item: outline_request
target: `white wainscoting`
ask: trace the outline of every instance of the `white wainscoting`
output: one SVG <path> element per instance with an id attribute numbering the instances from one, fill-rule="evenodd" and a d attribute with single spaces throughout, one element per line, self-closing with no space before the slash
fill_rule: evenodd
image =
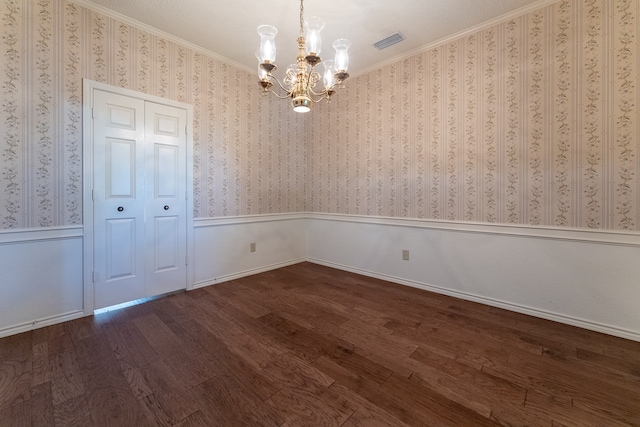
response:
<path id="1" fill-rule="evenodd" d="M 193 289 L 301 262 L 306 260 L 387 280 L 635 340 L 640 342 L 640 233 L 631 233 L 398 219 L 313 213 L 295 213 L 225 218 L 196 219 L 194 226 L 194 259 L 189 261 L 196 277 Z M 47 229 L 9 230 L 0 232 L 0 337 L 84 316 L 82 261 L 83 227 L 62 227 Z M 410 250 L 410 261 L 402 261 L 402 249 Z M 250 252 L 250 243 L 256 243 L 256 252 Z"/>
<path id="2" fill-rule="evenodd" d="M 414 220 L 314 213 L 308 215 L 307 256 L 309 261 L 502 308 L 639 341 L 640 336 L 640 233 L 631 233 L 500 225 L 477 224 L 440 221 Z M 409 250 L 410 261 L 402 261 L 402 249 Z"/>
<path id="3" fill-rule="evenodd" d="M 220 218 L 200 219 L 194 220 L 195 262 L 195 279 L 194 288 L 197 288 L 270 270 L 305 261 L 306 257 L 306 214 L 300 213 L 287 214 L 259 215 Z M 256 243 L 256 252 L 250 252 L 250 243 Z"/>
<path id="4" fill-rule="evenodd" d="M 83 258 L 82 239 L 83 231 L 82 227 L 62 227 L 56 228 L 17 230 L 8 230 L 0 232 L 0 337 L 6 336 L 84 316 L 82 262 Z"/>
<path id="5" fill-rule="evenodd" d="M 6 336 L 81 317 L 93 313 L 90 301 L 85 301 L 83 283 L 83 227 L 59 227 L 52 228 L 0 231 L 0 337 Z M 194 288 L 205 286 L 301 262 L 306 259 L 306 213 L 296 213 L 222 218 L 196 219 L 194 226 L 194 259 L 189 260 L 195 276 Z M 250 243 L 256 243 L 256 252 L 250 252 Z"/>

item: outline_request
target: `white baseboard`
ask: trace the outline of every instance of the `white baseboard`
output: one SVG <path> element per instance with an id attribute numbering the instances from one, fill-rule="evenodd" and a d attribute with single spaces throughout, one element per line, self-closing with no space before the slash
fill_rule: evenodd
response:
<path id="1" fill-rule="evenodd" d="M 305 257 L 291 260 L 269 265 L 243 271 L 218 277 L 200 281 L 195 283 L 193 289 L 196 289 L 212 285 L 234 280 L 253 275 L 277 269 L 300 263 L 306 261 Z"/>
<path id="2" fill-rule="evenodd" d="M 637 284 L 640 276 L 640 233 L 491 224 L 312 213 L 307 220 L 307 259 L 312 262 L 488 305 L 633 340 L 640 341 L 640 311 L 636 308 L 640 297 L 640 288 Z M 403 260 L 402 254 L 405 250 L 410 252 L 410 260 Z"/>
<path id="3" fill-rule="evenodd" d="M 11 326 L 2 328 L 0 330 L 0 338 L 29 331 L 56 324 L 77 319 L 85 316 L 84 310 L 79 310 L 71 312 L 40 319 L 34 320 L 33 321 Z"/>
<path id="4" fill-rule="evenodd" d="M 482 297 L 468 293 L 453 290 L 425 283 L 421 283 L 375 272 L 313 258 L 308 258 L 307 261 L 313 263 L 325 266 L 399 284 L 478 303 L 532 316 L 574 326 L 640 342 L 640 333 L 607 325 L 591 322 L 586 320 L 515 304 L 491 298 Z"/>

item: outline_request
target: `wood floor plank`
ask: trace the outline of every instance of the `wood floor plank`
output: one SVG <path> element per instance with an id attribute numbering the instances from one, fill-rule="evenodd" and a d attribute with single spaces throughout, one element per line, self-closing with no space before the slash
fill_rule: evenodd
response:
<path id="1" fill-rule="evenodd" d="M 459 425 L 488 426 L 497 424 L 484 417 L 476 412 L 446 398 L 441 395 L 406 378 L 393 374 L 383 385 L 373 403 L 381 407 L 394 416 L 404 422 L 411 425 Z"/>
<path id="2" fill-rule="evenodd" d="M 594 422 L 594 420 L 601 420 L 600 425 L 623 425 L 640 426 L 640 400 L 632 396 L 619 396 L 619 400 L 612 402 L 591 400 L 583 397 L 572 399 L 572 405 L 582 411 L 576 419 L 584 419 L 588 422 Z"/>
<path id="3" fill-rule="evenodd" d="M 524 404 L 517 405 L 504 403 L 506 404 L 500 404 L 493 407 L 490 419 L 502 426 L 514 427 L 529 426 L 537 426 L 552 427 L 556 425 L 556 423 L 546 412 L 534 411 L 529 408 L 525 408 Z M 576 426 L 575 423 L 570 426 Z"/>
<path id="4" fill-rule="evenodd" d="M 494 403 L 508 402 L 523 405 L 525 401 L 526 389 L 509 381 L 488 374 L 460 362 L 419 347 L 410 357 L 429 369 L 428 371 L 421 370 L 413 373 L 420 375 L 428 375 L 433 371 L 439 379 L 445 374 L 447 379 L 455 380 L 458 386 L 453 389 L 454 393 L 462 394 L 471 393 L 470 399 L 475 398 L 491 407 Z"/>
<path id="5" fill-rule="evenodd" d="M 578 396 L 594 396 L 605 399 L 615 398 L 620 395 L 626 395 L 635 399 L 640 399 L 640 382 L 629 382 L 625 379 L 620 379 L 614 384 L 606 380 L 607 373 L 600 373 L 592 371 L 587 371 L 579 364 L 569 364 L 521 353 L 512 352 L 509 358 L 509 366 L 516 367 L 523 372 L 535 376 L 552 376 L 554 383 L 576 391 L 571 395 Z"/>
<path id="6" fill-rule="evenodd" d="M 328 312 L 351 319 L 356 319 L 366 323 L 366 324 L 379 326 L 383 325 L 389 321 L 386 317 L 381 317 L 382 312 L 357 305 L 358 300 L 354 298 L 349 299 L 345 294 L 327 292 L 327 290 L 322 286 L 306 288 L 304 293 L 300 293 L 296 296 L 305 302 L 305 304 L 316 304 Z"/>
<path id="7" fill-rule="evenodd" d="M 242 357 L 225 348 L 216 352 L 214 356 L 219 364 L 231 374 L 235 380 L 242 384 L 243 388 L 252 392 L 259 396 L 262 400 L 266 400 L 278 392 L 281 388 L 263 374 L 261 370 L 257 370 L 252 364 L 248 362 Z"/>
<path id="8" fill-rule="evenodd" d="M 526 401 L 525 408 L 531 408 L 540 413 L 547 415 L 555 421 L 566 425 L 571 425 L 577 419 L 581 419 L 581 426 L 588 427 L 599 427 L 604 425 L 611 427 L 629 425 L 626 423 L 622 423 L 611 417 L 605 417 L 604 415 L 593 413 L 589 416 L 585 416 L 584 409 L 573 405 L 572 398 L 565 396 L 552 396 L 532 390 L 528 392 Z"/>
<path id="9" fill-rule="evenodd" d="M 294 322 L 309 328 L 333 333 L 337 327 L 349 320 L 349 317 L 344 316 L 332 310 L 327 310 L 316 304 L 306 304 L 303 297 L 299 296 L 301 288 L 298 288 L 296 291 L 284 293 L 277 293 L 272 296 L 270 304 L 264 304 L 269 307 L 271 311 L 278 311 Z"/>
<path id="10" fill-rule="evenodd" d="M 90 337 L 102 333 L 100 318 L 96 316 L 89 316 L 73 320 L 65 323 L 65 329 L 70 335 L 73 340 Z"/>
<path id="11" fill-rule="evenodd" d="M 128 341 L 128 345 L 120 334 L 127 336 L 134 331 L 138 331 L 137 328 L 119 329 L 112 323 L 103 325 L 105 336 L 134 395 L 138 399 L 153 394 L 145 380 L 139 368 L 148 362 L 140 362 L 140 360 L 149 360 L 144 356 L 151 352 L 155 357 L 147 363 L 160 359 L 159 357 L 142 336 L 138 336 L 138 341 Z"/>
<path id="12" fill-rule="evenodd" d="M 207 418 L 201 411 L 197 411 L 197 412 L 183 420 L 182 420 L 173 426 L 178 427 L 211 427 L 214 425 L 208 421 Z"/>
<path id="13" fill-rule="evenodd" d="M 132 326 L 125 328 L 118 328 L 112 324 L 102 326 L 110 345 L 118 360 L 131 366 L 138 367 L 154 362 L 160 358 L 158 354 L 149 343 L 137 327 Z"/>
<path id="14" fill-rule="evenodd" d="M 576 347 L 579 347 L 603 354 L 611 344 L 612 349 L 623 349 L 627 340 L 621 339 L 597 332 L 584 329 L 569 325 L 507 311 L 496 309 L 492 309 L 496 313 L 506 319 L 509 318 L 518 329 L 533 334 L 569 344 Z M 613 341 L 609 340 L 613 337 Z M 636 346 L 632 345 L 632 349 Z"/>
<path id="15" fill-rule="evenodd" d="M 286 351 L 276 344 L 272 343 L 266 343 L 261 339 L 257 339 L 253 336 L 241 335 L 234 340 L 234 342 L 227 344 L 227 348 L 248 363 L 255 369 L 259 370 L 267 366 L 284 355 Z"/>
<path id="16" fill-rule="evenodd" d="M 341 338 L 357 347 L 354 351 L 359 354 L 408 379 L 413 371 L 408 365 L 412 363 L 408 359 L 407 349 L 396 349 L 391 342 L 386 342 L 378 337 L 374 345 L 369 345 L 370 342 L 369 337 L 351 332 L 341 334 Z"/>
<path id="17" fill-rule="evenodd" d="M 30 401 L 31 421 L 32 427 L 54 427 L 54 410 L 51 386 L 51 383 L 43 383 L 31 388 L 32 397 Z"/>
<path id="18" fill-rule="evenodd" d="M 204 289 L 199 289 L 188 295 L 184 292 L 170 295 L 162 299 L 157 302 L 163 312 L 172 317 L 174 321 L 180 324 L 193 318 L 193 314 L 190 310 L 197 309 L 193 302 L 195 297 L 197 300 L 197 295 L 205 293 Z"/>
<path id="19" fill-rule="evenodd" d="M 627 374 L 631 381 L 640 381 L 640 361 L 619 358 L 601 354 L 588 350 L 580 348 L 577 348 L 577 358 L 586 362 L 591 365 L 596 367 L 599 369 L 604 369 L 608 372 Z"/>
<path id="20" fill-rule="evenodd" d="M 359 407 L 343 425 L 345 427 L 387 427 L 391 426 L 400 427 L 407 427 L 409 426 L 380 408 L 370 403 L 367 403 L 360 407 Z"/>
<path id="21" fill-rule="evenodd" d="M 640 426 L 640 343 L 370 278 L 307 262 L 188 292 L 178 292 L 129 307 L 0 339 L 0 426 L 181 426 L 308 426 L 313 425 L 356 426 L 594 426 Z"/>
<path id="22" fill-rule="evenodd" d="M 97 422 L 93 424 L 88 404 L 84 396 L 84 395 L 68 400 L 61 404 L 54 407 L 54 422 L 56 427 L 83 427 L 101 424 Z"/>
<path id="23" fill-rule="evenodd" d="M 350 321 L 340 326 L 338 333 L 340 337 L 349 342 L 367 340 L 370 347 L 378 346 L 394 352 L 399 357 L 406 357 L 413 353 L 419 347 L 416 343 L 403 337 L 393 334 L 381 327 L 374 327 L 362 324 L 358 321 Z"/>
<path id="24" fill-rule="evenodd" d="M 51 377 L 50 359 L 49 357 L 48 344 L 45 342 L 39 342 L 33 344 L 32 351 L 32 371 L 31 386 L 34 387 L 50 381 Z"/>
<path id="25" fill-rule="evenodd" d="M 463 406 L 487 418 L 490 417 L 492 410 L 492 404 L 483 398 L 483 394 L 478 394 L 479 389 L 472 385 L 468 385 L 456 378 L 453 378 L 433 368 L 425 366 L 422 370 L 412 373 L 409 379 L 414 382 L 439 394 L 446 398 Z"/>
<path id="26" fill-rule="evenodd" d="M 300 357 L 309 361 L 313 361 L 324 354 L 331 354 L 340 350 L 341 347 L 352 347 L 343 340 L 332 340 L 327 338 L 327 336 L 315 330 L 307 328 L 289 319 L 271 313 L 258 319 L 265 326 L 264 333 L 280 345 Z"/>
<path id="27" fill-rule="evenodd" d="M 127 364 L 126 362 L 119 362 L 124 375 L 134 396 L 138 400 L 142 398 L 150 395 L 153 393 L 144 376 L 141 370 L 143 368 L 137 368 Z"/>
<path id="28" fill-rule="evenodd" d="M 188 393 L 197 403 L 201 411 L 214 425 L 227 426 L 237 425 L 258 426 L 278 426 L 283 424 L 285 420 L 280 410 L 269 405 L 251 391 L 244 389 L 238 381 L 227 371 L 219 373 L 213 378 L 191 389 Z"/>
<path id="29" fill-rule="evenodd" d="M 39 329 L 34 332 L 34 345 L 41 343 L 45 343 L 47 346 L 47 352 L 50 357 L 63 352 L 72 353 L 75 351 L 71 334 L 67 330 L 66 324 L 62 323 Z"/>
<path id="30" fill-rule="evenodd" d="M 9 360 L 0 361 L 0 409 L 2 409 L 27 401 L 31 398 L 30 390 L 31 384 L 31 358 L 29 354 L 24 354 L 19 357 L 17 356 Z"/>
<path id="31" fill-rule="evenodd" d="M 312 365 L 317 368 L 337 381 L 353 390 L 366 396 L 365 391 L 370 388 L 376 389 L 390 377 L 393 371 L 356 353 L 350 352 L 344 352 L 341 354 L 335 354 L 319 357 Z"/>
<path id="32" fill-rule="evenodd" d="M 227 292 L 222 292 L 218 291 L 217 295 L 222 300 L 231 305 L 245 314 L 251 317 L 257 318 L 262 316 L 271 312 L 271 310 L 261 305 L 258 301 L 253 299 L 248 295 L 244 294 L 241 292 L 235 292 L 232 288 Z M 234 281 L 229 283 L 230 286 L 235 285 Z"/>
<path id="33" fill-rule="evenodd" d="M 340 426 L 355 412 L 356 408 L 349 407 L 347 401 L 343 399 L 339 399 L 334 395 L 329 395 L 325 390 L 313 392 L 305 390 L 296 390 L 285 388 L 278 392 L 268 400 L 273 406 L 279 408 L 284 417 L 287 426 Z"/>
<path id="34" fill-rule="evenodd" d="M 84 394 L 85 390 L 80 371 L 76 359 L 75 353 L 62 352 L 53 356 L 50 363 L 51 367 L 51 384 L 53 404 L 57 405 L 77 396 Z"/>
<path id="35" fill-rule="evenodd" d="M 20 403 L 0 409 L 0 427 L 31 427 L 31 406 L 29 401 L 23 401 Z"/>
<path id="36" fill-rule="evenodd" d="M 187 388 L 183 384 L 176 376 L 169 365 L 162 360 L 159 360 L 140 368 L 142 374 L 152 393 L 153 397 L 150 395 L 143 398 L 143 402 L 154 402 L 154 407 L 160 407 L 162 413 L 166 414 L 169 424 L 174 424 L 196 412 L 198 407 L 194 400 L 186 395 Z"/>
<path id="37" fill-rule="evenodd" d="M 333 425 L 340 426 L 353 414 L 358 407 L 349 396 L 345 396 L 340 390 L 330 388 L 335 380 L 301 359 L 291 357 L 282 359 L 262 370 L 265 376 L 281 387 L 279 392 L 267 400 L 282 410 L 288 425 Z"/>
<path id="38" fill-rule="evenodd" d="M 428 347 L 444 350 L 458 358 L 463 358 L 479 369 L 483 366 L 491 366 L 494 364 L 506 364 L 510 353 L 511 349 L 506 346 L 494 342 L 481 339 L 474 335 L 469 333 L 463 328 L 453 328 L 449 326 L 439 324 L 437 325 L 422 325 L 417 328 L 413 338 L 418 341 L 421 345 Z"/>
<path id="39" fill-rule="evenodd" d="M 22 358 L 26 352 L 32 351 L 34 331 L 31 331 L 2 338 L 2 344 L 0 347 L 0 361 L 9 360 L 17 358 Z"/>
<path id="40" fill-rule="evenodd" d="M 150 424 L 155 426 L 170 427 L 173 425 L 171 418 L 166 412 L 162 405 L 158 400 L 156 396 L 152 393 L 139 399 L 138 402 L 146 416 Z"/>
<path id="41" fill-rule="evenodd" d="M 316 390 L 321 387 L 328 387 L 336 380 L 309 364 L 305 361 L 294 356 L 285 357 L 270 364 L 260 372 L 274 383 L 279 385 L 282 388 L 286 387 L 294 389 L 308 389 Z"/>
<path id="42" fill-rule="evenodd" d="M 620 419 L 633 420 L 632 425 L 640 425 L 637 408 L 640 408 L 640 383 L 637 392 L 631 392 L 624 388 L 584 376 L 576 367 L 566 367 L 558 366 L 546 358 L 514 354 L 508 366 L 502 366 L 498 365 L 487 368 L 483 367 L 483 371 L 487 372 L 494 376 L 501 377 L 527 388 L 549 396 L 571 396 L 575 404 L 580 401 L 584 405 L 591 407 L 594 411 L 606 413 L 610 411 Z"/>
<path id="43" fill-rule="evenodd" d="M 180 324 L 184 330 L 189 336 L 192 343 L 205 350 L 211 353 L 214 353 L 226 347 L 224 343 L 219 339 L 199 321 L 192 318 Z"/>
<path id="44" fill-rule="evenodd" d="M 119 367 L 116 359 L 109 346 L 105 337 L 97 334 L 74 341 L 78 356 L 78 364 L 82 373 L 86 400 L 93 421 L 106 426 L 119 426 L 128 425 L 145 426 L 149 425 Z"/>
<path id="45" fill-rule="evenodd" d="M 547 338 L 540 337 L 515 330 L 508 326 L 495 324 L 494 322 L 487 322 L 480 319 L 460 315 L 447 317 L 446 324 L 440 328 L 444 334 L 453 329 L 457 331 L 463 329 L 466 333 L 474 335 L 477 339 L 481 339 L 501 345 L 506 345 L 519 351 L 527 352 L 538 355 L 546 348 L 551 348 L 557 351 L 562 351 L 570 353 L 575 352 L 575 347 L 554 342 Z"/>
<path id="46" fill-rule="evenodd" d="M 154 313 L 136 318 L 134 322 L 145 338 L 157 353 L 165 360 L 170 362 L 177 375 L 183 383 L 186 389 L 207 380 L 211 375 L 207 366 L 208 361 L 200 351 L 200 349 L 193 346 L 175 334 Z"/>

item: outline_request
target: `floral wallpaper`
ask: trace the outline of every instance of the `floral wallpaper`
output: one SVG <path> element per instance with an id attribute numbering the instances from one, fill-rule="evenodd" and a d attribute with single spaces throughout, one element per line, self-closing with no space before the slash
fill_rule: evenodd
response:
<path id="1" fill-rule="evenodd" d="M 563 0 L 536 11 L 445 44 L 352 79 L 330 104 L 315 110 L 322 119 L 309 123 L 310 142 L 308 146 L 309 182 L 308 205 L 309 211 L 380 216 L 620 230 L 640 230 L 640 88 L 640 0 Z"/>
<path id="2" fill-rule="evenodd" d="M 255 75 L 67 1 L 57 0 L 0 0 L 0 135 L 0 229 L 46 227 L 82 224 L 82 84 L 84 78 L 192 104 L 194 108 L 194 207 L 196 217 L 207 217 L 306 211 L 306 149 L 304 143 L 304 118 L 294 116 L 287 104 L 261 97 Z"/>
<path id="3" fill-rule="evenodd" d="M 303 211 L 414 218 L 640 231 L 640 88 L 640 0 L 559 0 L 552 5 L 351 78 L 330 104 L 317 106 L 309 117 L 294 114 L 286 103 L 260 96 L 255 74 L 65 0 L 0 0 L 0 229 L 82 225 L 82 78 L 86 78 L 192 104 L 194 108 L 194 211 L 198 218 Z"/>

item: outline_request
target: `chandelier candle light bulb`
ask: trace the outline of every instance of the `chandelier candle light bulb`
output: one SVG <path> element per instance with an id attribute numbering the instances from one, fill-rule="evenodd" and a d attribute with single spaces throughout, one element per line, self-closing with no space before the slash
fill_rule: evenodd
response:
<path id="1" fill-rule="evenodd" d="M 334 60 L 327 60 L 322 63 L 324 68 L 323 77 L 323 83 L 328 96 L 331 96 L 334 92 L 333 87 L 335 83 L 334 70 Z"/>
<path id="2" fill-rule="evenodd" d="M 335 67 L 338 80 L 345 80 L 349 75 L 347 72 L 349 64 L 348 50 L 351 44 L 349 40 L 345 39 L 339 39 L 333 42 L 333 46 L 336 52 L 335 57 L 335 61 L 334 65 Z"/>
<path id="3" fill-rule="evenodd" d="M 321 32 L 325 25 L 324 21 L 317 17 L 313 17 L 305 21 L 306 37 L 306 52 L 311 56 L 319 56 L 321 49 Z"/>
<path id="4" fill-rule="evenodd" d="M 271 63 L 275 62 L 276 54 L 275 37 L 277 34 L 277 30 L 275 27 L 268 25 L 260 25 L 257 30 L 261 37 L 260 51 L 260 61 L 263 63 Z"/>
<path id="5" fill-rule="evenodd" d="M 295 112 L 309 112 L 313 104 L 325 99 L 329 101 L 331 96 L 335 93 L 335 89 L 343 87 L 343 82 L 350 76 L 347 72 L 349 63 L 348 52 L 351 43 L 345 39 L 339 39 L 334 42 L 333 46 L 336 52 L 334 61 L 330 60 L 325 61 L 322 75 L 314 69 L 322 61 L 319 55 L 321 51 L 321 32 L 325 24 L 320 18 L 313 17 L 305 21 L 303 16 L 304 12 L 303 0 L 300 0 L 300 34 L 297 39 L 298 53 L 295 64 L 289 65 L 282 83 L 272 72 L 277 69 L 275 63 L 276 52 L 275 39 L 278 29 L 269 25 L 260 25 L 257 30 L 261 38 L 259 51 L 255 54 L 259 62 L 259 84 L 263 90 L 263 94 L 270 92 L 280 99 L 290 99 Z M 324 87 L 319 93 L 313 90 L 322 78 Z M 272 89 L 274 80 L 279 88 L 278 92 Z"/>

